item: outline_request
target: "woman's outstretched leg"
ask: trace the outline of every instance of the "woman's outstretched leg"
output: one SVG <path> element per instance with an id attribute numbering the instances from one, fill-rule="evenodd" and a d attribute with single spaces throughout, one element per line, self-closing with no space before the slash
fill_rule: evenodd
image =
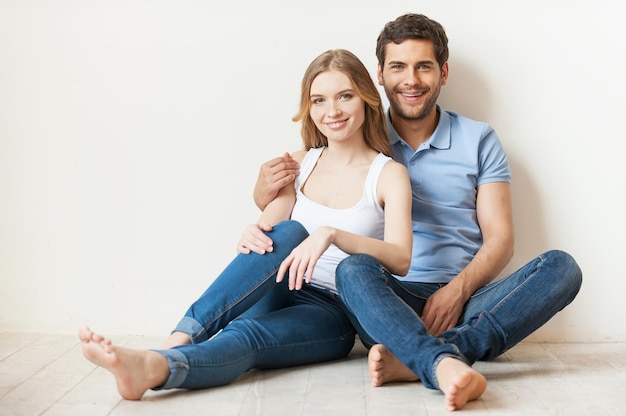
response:
<path id="1" fill-rule="evenodd" d="M 108 370 L 114 375 L 118 391 L 124 399 L 133 400 L 139 400 L 147 390 L 162 385 L 168 379 L 170 372 L 167 359 L 162 355 L 153 351 L 131 349 L 114 345 L 109 339 L 94 333 L 88 327 L 84 326 L 79 329 L 79 337 L 82 342 L 83 354 L 90 361 Z"/>
<path id="2" fill-rule="evenodd" d="M 274 369 L 314 363 L 338 359 L 348 354 L 354 345 L 355 332 L 340 302 L 326 291 L 307 287 L 297 292 L 296 299 L 291 306 L 264 315 L 248 318 L 238 318 L 225 327 L 219 334 L 206 341 L 165 350 L 156 351 L 167 358 L 170 369 L 170 377 L 157 389 L 202 389 L 229 384 L 250 369 Z"/>

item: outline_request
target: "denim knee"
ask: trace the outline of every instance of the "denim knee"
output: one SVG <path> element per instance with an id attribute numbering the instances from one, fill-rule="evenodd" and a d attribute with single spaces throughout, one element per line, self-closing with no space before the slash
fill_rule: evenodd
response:
<path id="1" fill-rule="evenodd" d="M 304 231 L 306 234 L 306 231 L 302 225 L 298 221 L 294 220 L 284 220 L 275 225 L 273 228 L 277 229 L 275 228 L 283 229 L 288 232 L 299 232 Z"/>
<path id="2" fill-rule="evenodd" d="M 267 233 L 270 238 L 276 238 L 275 234 L 280 234 L 280 236 L 284 236 L 297 241 L 301 241 L 307 238 L 309 235 L 304 226 L 297 221 L 293 220 L 285 220 L 275 225 L 271 231 Z"/>
<path id="3" fill-rule="evenodd" d="M 375 258 L 369 255 L 363 254 L 354 254 L 347 257 L 340 262 L 336 269 L 335 276 L 337 290 L 340 295 L 347 293 L 354 293 L 354 289 L 363 283 L 377 276 L 384 276 L 384 268 L 380 262 Z"/>
<path id="4" fill-rule="evenodd" d="M 544 261 L 554 270 L 553 277 L 559 280 L 562 291 L 562 299 L 567 300 L 568 305 L 577 295 L 582 285 L 582 272 L 579 266 L 573 257 L 567 252 L 560 250 L 552 250 L 543 254 Z"/>

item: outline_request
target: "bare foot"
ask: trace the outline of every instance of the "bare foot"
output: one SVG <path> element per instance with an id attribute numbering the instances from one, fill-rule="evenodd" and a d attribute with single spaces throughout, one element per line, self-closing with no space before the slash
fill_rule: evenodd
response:
<path id="1" fill-rule="evenodd" d="M 148 389 L 164 384 L 170 373 L 168 362 L 164 356 L 154 351 L 136 350 L 113 345 L 111 341 L 100 335 L 93 333 L 88 327 L 84 326 L 79 329 L 79 337 L 83 344 L 83 354 L 90 361 L 108 370 L 114 375 L 118 391 L 124 399 L 133 400 L 139 400 Z"/>
<path id="2" fill-rule="evenodd" d="M 384 384 L 393 382 L 416 381 L 420 379 L 412 371 L 401 362 L 382 344 L 377 344 L 372 346 L 368 354 L 368 365 L 371 382 L 374 387 L 378 387 Z"/>
<path id="3" fill-rule="evenodd" d="M 448 410 L 453 411 L 461 409 L 469 401 L 476 400 L 482 395 L 486 388 L 487 382 L 485 377 L 477 371 L 460 360 L 450 357 L 446 357 L 440 362 L 436 370 L 437 379 L 440 387 L 445 396 L 445 404 Z"/>

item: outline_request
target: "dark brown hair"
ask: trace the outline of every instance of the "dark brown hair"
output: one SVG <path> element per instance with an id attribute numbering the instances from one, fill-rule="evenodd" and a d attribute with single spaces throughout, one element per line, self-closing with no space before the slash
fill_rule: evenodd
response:
<path id="1" fill-rule="evenodd" d="M 432 42 L 436 58 L 440 68 L 447 62 L 449 56 L 448 41 L 444 28 L 441 24 L 421 14 L 408 13 L 399 17 L 385 25 L 377 40 L 376 51 L 376 56 L 381 67 L 383 69 L 386 52 L 386 46 L 392 42 L 398 44 L 408 39 L 427 40 Z"/>

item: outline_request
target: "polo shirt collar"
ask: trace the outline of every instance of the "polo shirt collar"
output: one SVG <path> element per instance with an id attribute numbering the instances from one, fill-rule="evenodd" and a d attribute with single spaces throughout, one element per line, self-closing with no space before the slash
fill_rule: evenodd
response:
<path id="1" fill-rule="evenodd" d="M 437 110 L 439 113 L 439 121 L 435 130 L 429 139 L 425 143 L 428 147 L 432 147 L 440 149 L 447 149 L 450 147 L 451 139 L 450 140 L 451 132 L 451 122 L 449 113 L 441 109 L 439 105 L 437 105 Z M 389 129 L 389 137 L 391 145 L 394 145 L 403 139 L 400 136 L 392 124 L 391 120 L 390 109 L 387 109 L 387 122 Z"/>

